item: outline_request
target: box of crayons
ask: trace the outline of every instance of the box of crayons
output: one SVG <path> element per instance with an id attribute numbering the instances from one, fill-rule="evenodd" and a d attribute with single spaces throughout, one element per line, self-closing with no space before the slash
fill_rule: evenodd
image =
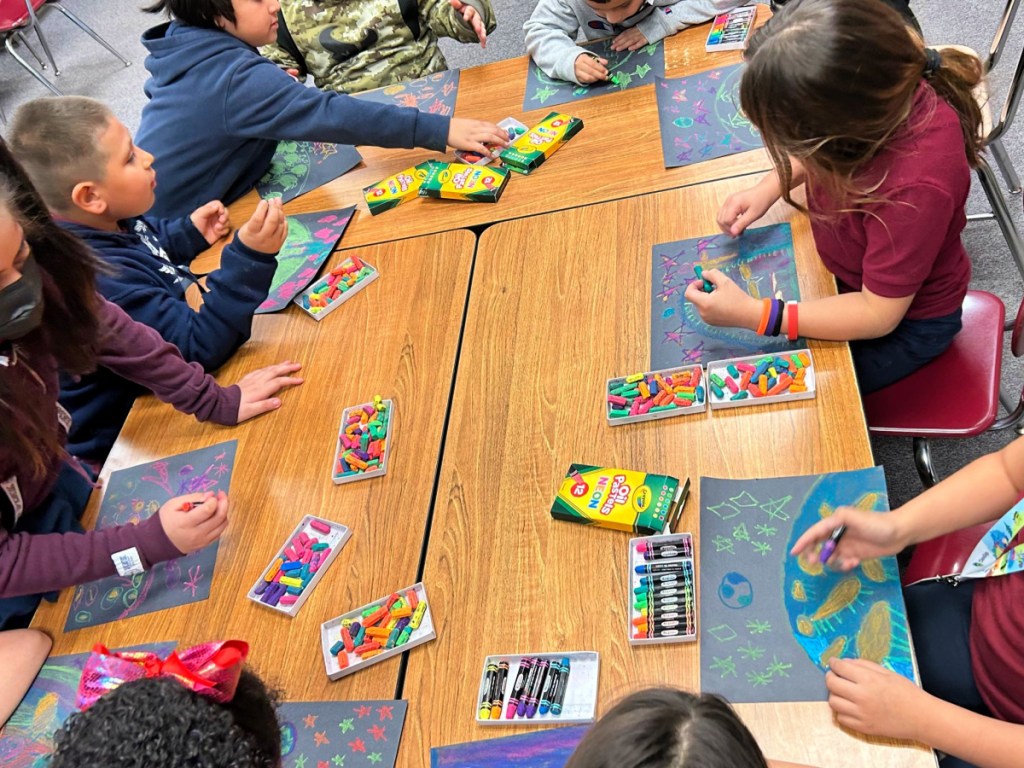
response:
<path id="1" fill-rule="evenodd" d="M 736 8 L 728 12 L 715 17 L 706 44 L 706 52 L 741 50 L 745 47 L 756 17 L 757 5 L 748 5 Z"/>
<path id="2" fill-rule="evenodd" d="M 429 170 L 436 161 L 429 160 L 399 172 L 365 188 L 363 192 L 368 209 L 371 215 L 377 215 L 416 197 L 423 182 L 426 178 Z"/>
<path id="3" fill-rule="evenodd" d="M 706 383 L 709 403 L 711 410 L 812 399 L 816 397 L 816 383 L 813 359 L 809 348 L 788 352 L 770 353 L 707 363 Z"/>
<path id="4" fill-rule="evenodd" d="M 424 585 L 418 583 L 323 623 L 321 627 L 321 640 L 323 657 L 328 678 L 335 680 L 435 639 L 436 635 Z"/>
<path id="5" fill-rule="evenodd" d="M 510 174 L 507 169 L 499 167 L 486 167 L 460 163 L 445 163 L 435 162 L 429 170 L 418 191 L 419 196 L 475 202 L 497 203 L 509 180 Z"/>
<path id="6" fill-rule="evenodd" d="M 336 485 L 383 475 L 387 473 L 388 461 L 391 454 L 392 431 L 394 420 L 394 405 L 392 399 L 384 400 L 377 394 L 371 402 L 346 408 L 343 412 L 339 428 L 338 440 L 332 470 L 332 480 Z"/>
<path id="7" fill-rule="evenodd" d="M 289 616 L 294 617 L 351 536 L 351 529 L 341 524 L 307 514 L 288 537 L 270 564 L 248 592 L 247 597 L 261 605 Z"/>
<path id="8" fill-rule="evenodd" d="M 579 132 L 583 127 L 582 119 L 558 112 L 551 112 L 543 120 L 513 142 L 500 153 L 500 158 L 506 167 L 521 174 L 528 174 L 540 167 L 550 156 Z"/>
<path id="9" fill-rule="evenodd" d="M 380 276 L 378 270 L 355 254 L 351 254 L 292 301 L 297 304 L 316 321 L 321 320 Z"/>
<path id="10" fill-rule="evenodd" d="M 629 594 L 629 642 L 633 645 L 697 641 L 697 616 L 692 537 L 689 533 L 631 538 L 629 564 L 631 590 Z"/>
<path id="11" fill-rule="evenodd" d="M 561 653 L 494 655 L 485 658 L 477 700 L 476 722 L 481 725 L 529 725 L 588 723 L 595 720 L 599 666 L 598 653 L 590 650 Z"/>
<path id="12" fill-rule="evenodd" d="M 704 412 L 707 408 L 702 366 L 695 365 L 634 374 L 610 379 L 606 382 L 606 414 L 609 425 L 614 426 Z"/>

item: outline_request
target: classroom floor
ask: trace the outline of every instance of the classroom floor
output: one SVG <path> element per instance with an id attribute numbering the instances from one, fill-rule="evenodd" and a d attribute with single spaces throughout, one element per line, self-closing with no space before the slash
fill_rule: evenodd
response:
<path id="1" fill-rule="evenodd" d="M 133 62 L 128 69 L 54 10 L 44 13 L 42 24 L 61 71 L 57 84 L 65 93 L 91 96 L 107 103 L 130 129 L 136 128 L 144 100 L 143 85 L 147 76 L 143 63 L 146 54 L 139 41 L 140 33 L 160 20 L 139 10 L 143 0 L 63 0 L 63 4 L 81 17 Z M 965 44 L 984 54 L 995 31 L 996 22 L 1005 4 L 1004 0 L 978 0 L 969 4 L 954 0 L 912 0 L 928 42 Z M 972 288 L 994 292 L 1006 303 L 1008 315 L 1013 318 L 1024 293 L 1024 284 L 1007 252 L 1005 244 L 994 221 L 970 222 L 963 236 L 974 265 Z M 522 26 L 535 4 L 506 0 L 492 0 L 500 23 L 484 49 L 443 40 L 441 44 L 450 66 L 463 68 L 525 54 Z M 874 439 L 873 444 L 876 461 L 886 467 L 892 504 L 896 506 L 921 491 L 913 463 L 910 439 Z M 1010 430 L 964 441 L 939 441 L 934 445 L 933 456 L 940 474 L 947 475 L 979 456 L 1004 446 L 1016 435 Z M 22 101 L 50 94 L 5 52 L 0 53 L 0 108 L 9 117 Z M 992 75 L 990 86 L 997 114 L 1024 41 L 1024 20 L 1019 20 L 1004 57 Z M 1019 392 L 1024 383 L 1024 362 L 1013 359 L 1007 348 L 1003 371 L 1004 388 L 1011 393 Z M 1024 123 L 1018 123 L 1005 139 L 1006 149 L 1018 169 L 1024 175 Z M 988 212 L 987 199 L 975 182 L 968 205 L 968 212 Z M 1019 229 L 1024 233 L 1024 213 L 1019 195 L 1009 201 Z"/>

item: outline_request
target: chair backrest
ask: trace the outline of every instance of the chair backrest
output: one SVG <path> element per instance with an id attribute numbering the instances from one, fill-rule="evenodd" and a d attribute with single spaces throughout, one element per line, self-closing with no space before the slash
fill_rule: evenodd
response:
<path id="1" fill-rule="evenodd" d="M 28 25 L 31 16 L 30 9 L 25 0 L 0 0 L 0 34 L 2 34 Z"/>

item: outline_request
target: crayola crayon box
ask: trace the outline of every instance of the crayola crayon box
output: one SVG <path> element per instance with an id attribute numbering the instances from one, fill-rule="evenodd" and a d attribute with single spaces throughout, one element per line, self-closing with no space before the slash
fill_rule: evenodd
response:
<path id="1" fill-rule="evenodd" d="M 417 196 L 422 183 L 426 179 L 429 169 L 438 161 L 426 161 L 384 179 L 363 189 L 364 197 L 371 215 L 376 215 L 399 205 L 404 202 Z"/>
<path id="2" fill-rule="evenodd" d="M 508 182 L 510 172 L 503 168 L 480 166 L 458 163 L 443 163 L 435 162 L 429 170 L 419 189 L 419 196 L 480 202 L 497 202 Z"/>
<path id="3" fill-rule="evenodd" d="M 677 478 L 638 471 L 606 468 L 587 465 L 572 464 L 559 489 L 551 510 L 552 517 L 561 520 L 599 526 L 644 535 L 655 535 L 667 532 L 677 523 L 689 491 L 689 479 L 682 484 Z"/>
<path id="4" fill-rule="evenodd" d="M 583 127 L 582 119 L 558 112 L 550 112 L 542 122 L 533 127 L 500 153 L 500 157 L 506 167 L 519 173 L 528 174 L 537 168 L 551 155 L 580 131 Z"/>

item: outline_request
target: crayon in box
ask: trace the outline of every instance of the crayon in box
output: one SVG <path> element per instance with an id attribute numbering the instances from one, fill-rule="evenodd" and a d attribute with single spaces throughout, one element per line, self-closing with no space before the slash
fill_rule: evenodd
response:
<path id="1" fill-rule="evenodd" d="M 561 484 L 551 510 L 552 518 L 645 535 L 653 535 L 668 532 L 677 523 L 689 492 L 689 480 L 682 482 L 672 476 L 651 474 L 639 471 L 605 468 L 573 463 Z"/>
<path id="2" fill-rule="evenodd" d="M 376 215 L 399 205 L 417 196 L 422 182 L 426 179 L 429 168 L 438 161 L 427 161 L 388 177 L 363 189 L 364 197 L 371 215 Z"/>
<path id="3" fill-rule="evenodd" d="M 503 168 L 480 166 L 458 163 L 433 163 L 419 189 L 419 196 L 480 202 L 497 202 L 507 184 L 509 177 L 509 171 Z"/>
<path id="4" fill-rule="evenodd" d="M 580 131 L 583 127 L 582 119 L 558 112 L 551 112 L 538 124 L 533 127 L 500 153 L 500 158 L 506 167 L 519 173 L 528 174 L 540 166 L 551 155 Z"/>

